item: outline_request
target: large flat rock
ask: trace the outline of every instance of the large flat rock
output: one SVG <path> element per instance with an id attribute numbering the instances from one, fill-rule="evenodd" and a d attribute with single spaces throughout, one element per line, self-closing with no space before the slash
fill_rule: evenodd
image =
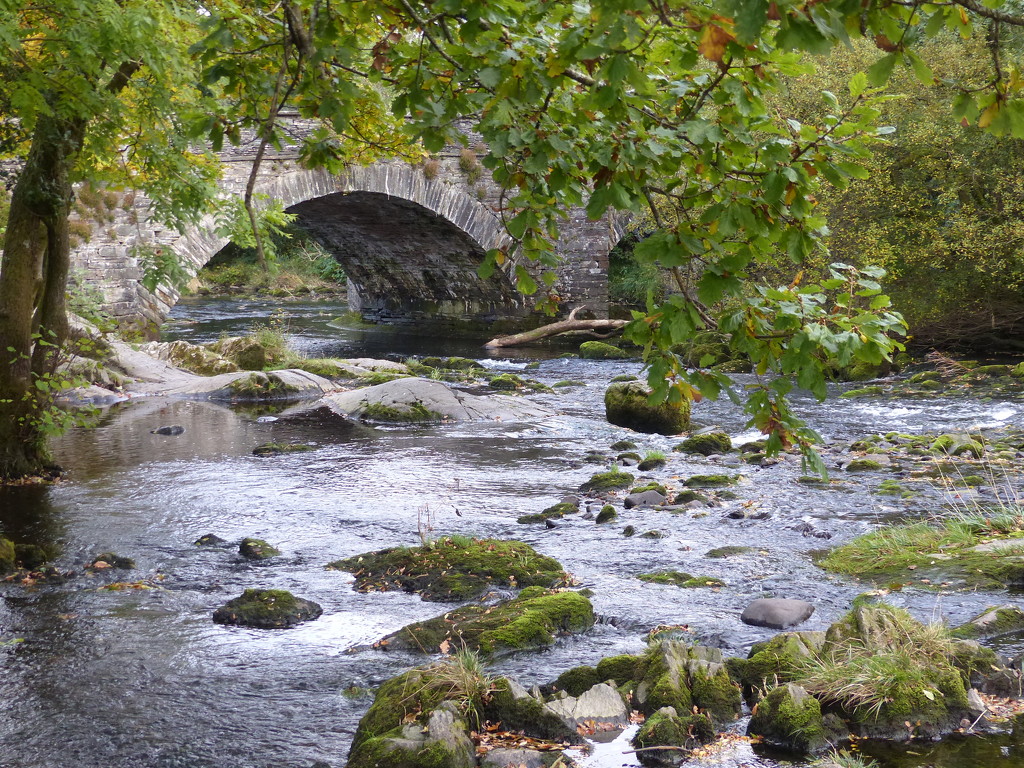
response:
<path id="1" fill-rule="evenodd" d="M 375 404 L 402 410 L 418 405 L 446 420 L 459 421 L 489 420 L 494 421 L 518 421 L 549 417 L 554 413 L 547 408 L 517 397 L 502 395 L 476 395 L 450 388 L 442 382 L 419 378 L 402 378 L 367 388 L 325 395 L 324 402 L 335 412 L 348 416 L 358 417 L 366 411 L 368 405 Z"/>

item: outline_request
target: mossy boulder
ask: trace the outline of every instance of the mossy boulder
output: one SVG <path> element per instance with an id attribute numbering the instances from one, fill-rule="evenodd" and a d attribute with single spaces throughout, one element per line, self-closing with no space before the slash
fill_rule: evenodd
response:
<path id="1" fill-rule="evenodd" d="M 251 560 L 262 560 L 267 559 L 281 555 L 280 551 L 265 541 L 260 539 L 246 537 L 239 543 L 239 553 L 244 557 Z"/>
<path id="2" fill-rule="evenodd" d="M 595 524 L 604 524 L 617 521 L 618 517 L 618 513 L 614 506 L 610 505 L 604 505 L 598 513 L 595 520 Z"/>
<path id="3" fill-rule="evenodd" d="M 637 756 L 643 766 L 674 766 L 679 764 L 681 755 L 677 748 L 691 750 L 715 740 L 715 726 L 706 715 L 690 713 L 684 710 L 685 714 L 679 716 L 677 708 L 667 706 L 657 710 L 648 717 L 632 739 L 632 744 L 638 751 Z M 670 749 L 658 750 L 653 747 L 669 747 Z"/>
<path id="4" fill-rule="evenodd" d="M 385 638 L 381 645 L 388 648 L 436 653 L 441 647 L 472 650 L 489 657 L 500 656 L 514 651 L 537 650 L 551 646 L 558 637 L 579 634 L 591 628 L 596 620 L 590 600 L 577 592 L 567 591 L 552 592 L 541 587 L 527 587 L 516 598 L 492 605 L 474 604 L 461 607 L 429 620 L 412 624 Z"/>
<path id="5" fill-rule="evenodd" d="M 662 402 L 653 404 L 649 402 L 650 391 L 643 385 L 637 382 L 625 382 L 610 385 L 605 393 L 605 403 L 606 417 L 610 423 L 640 432 L 673 435 L 686 431 L 690 424 L 690 403 L 687 399 L 676 403 Z"/>
<path id="6" fill-rule="evenodd" d="M 495 376 L 491 378 L 489 384 L 492 388 L 507 391 L 514 391 L 526 387 L 526 381 L 515 374 L 506 373 Z"/>
<path id="7" fill-rule="evenodd" d="M 629 487 L 633 482 L 635 478 L 632 474 L 615 469 L 615 470 L 595 474 L 587 481 L 580 486 L 580 491 L 586 493 L 600 493 L 612 490 L 620 489 Z"/>
<path id="8" fill-rule="evenodd" d="M 741 690 L 730 678 L 720 650 L 703 646 L 691 646 L 676 639 L 666 639 L 657 643 L 648 651 L 642 679 L 638 683 L 635 696 L 637 707 L 648 716 L 663 707 L 668 706 L 687 713 L 693 706 L 706 713 L 717 723 L 731 722 L 739 715 L 741 708 Z"/>
<path id="9" fill-rule="evenodd" d="M 604 342 L 596 341 L 588 341 L 582 343 L 579 348 L 579 355 L 582 359 L 601 360 L 627 359 L 634 356 L 630 353 L 618 347 Z"/>
<path id="10" fill-rule="evenodd" d="M 5 574 L 15 570 L 16 552 L 14 543 L 8 539 L 0 537 L 0 574 Z"/>
<path id="11" fill-rule="evenodd" d="M 630 440 L 620 440 L 610 445 L 610 450 L 617 451 L 626 451 L 638 449 L 638 445 L 634 442 Z"/>
<path id="12" fill-rule="evenodd" d="M 247 376 L 235 379 L 228 384 L 227 389 L 233 398 L 242 400 L 251 399 L 255 400 L 272 399 L 288 399 L 297 396 L 300 391 L 299 387 L 289 383 L 278 374 L 255 371 Z"/>
<path id="13" fill-rule="evenodd" d="M 532 547 L 522 542 L 491 539 L 470 539 L 463 537 L 443 537 L 428 545 L 416 547 L 395 547 L 331 562 L 327 568 L 352 572 L 356 577 L 355 588 L 362 592 L 394 590 L 398 589 L 419 594 L 426 601 L 460 602 L 477 597 L 490 586 L 515 587 L 537 586 L 551 588 L 567 583 L 569 577 L 555 559 L 538 554 Z"/>
<path id="14" fill-rule="evenodd" d="M 273 589 L 246 589 L 242 595 L 229 601 L 213 612 L 213 620 L 217 623 L 269 629 L 287 628 L 303 622 L 315 619 L 322 614 L 322 607 L 314 602 L 297 597 L 285 590 Z"/>
<path id="15" fill-rule="evenodd" d="M 835 718 L 830 718 L 827 726 L 820 702 L 799 685 L 792 683 L 786 683 L 775 688 L 758 703 L 749 723 L 747 733 L 761 738 L 763 742 L 780 749 L 801 754 L 813 754 L 823 752 L 848 735 Z"/>
<path id="16" fill-rule="evenodd" d="M 507 678 L 499 678 L 491 682 L 488 696 L 483 704 L 483 717 L 493 723 L 501 722 L 505 730 L 525 732 L 533 737 L 571 744 L 580 744 L 585 741 L 576 728 L 571 727 L 560 717 L 545 706 L 542 701 L 529 694 L 517 681 Z"/>
<path id="17" fill-rule="evenodd" d="M 673 451 L 706 456 L 727 453 L 732 450 L 732 441 L 728 434 L 716 431 L 702 434 L 692 435 L 682 442 L 673 447 Z"/>
<path id="18" fill-rule="evenodd" d="M 746 659 L 730 659 L 726 662 L 731 675 L 742 687 L 745 694 L 752 703 L 775 685 L 793 681 L 798 678 L 802 663 L 811 658 L 820 650 L 825 640 L 825 632 L 800 631 L 780 633 L 766 641 L 755 643 L 751 648 Z"/>
<path id="19" fill-rule="evenodd" d="M 469 737 L 468 716 L 479 717 L 479 705 L 474 692 L 467 692 L 451 684 L 449 664 L 439 664 L 413 670 L 388 681 L 378 689 L 374 702 L 359 724 L 348 759 L 346 768 L 471 768 L 476 765 L 475 748 Z"/>
<path id="20" fill-rule="evenodd" d="M 844 618 L 830 626 L 816 664 L 804 667 L 799 681 L 801 686 L 842 715 L 852 731 L 862 736 L 899 740 L 921 737 L 935 737 L 955 729 L 969 712 L 964 676 L 956 663 L 956 642 L 948 638 L 941 629 L 925 627 L 903 610 L 881 603 L 858 604 Z"/>
<path id="21" fill-rule="evenodd" d="M 977 640 L 991 638 L 1013 633 L 1024 631 L 1024 612 L 1019 607 L 1009 604 L 1005 604 L 988 608 L 975 616 L 967 622 L 952 630 L 951 634 L 957 638 Z"/>
<path id="22" fill-rule="evenodd" d="M 690 488 L 717 488 L 733 486 L 739 484 L 739 477 L 734 475 L 718 474 L 711 474 L 709 475 L 694 475 L 684 481 L 684 485 Z"/>
<path id="23" fill-rule="evenodd" d="M 204 346 L 197 345 L 181 340 L 169 342 L 151 342 L 141 346 L 139 350 L 157 359 L 166 361 L 177 367 L 202 376 L 211 376 L 243 370 L 238 364 L 222 355 Z"/>
<path id="24" fill-rule="evenodd" d="M 287 352 L 285 348 L 275 344 L 264 344 L 254 335 L 244 337 L 230 337 L 221 339 L 209 346 L 211 351 L 235 363 L 240 370 L 261 371 L 270 366 L 284 362 Z"/>

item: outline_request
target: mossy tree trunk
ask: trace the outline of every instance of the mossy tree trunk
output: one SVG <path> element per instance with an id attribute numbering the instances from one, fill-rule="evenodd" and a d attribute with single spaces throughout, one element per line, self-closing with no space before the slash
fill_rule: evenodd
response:
<path id="1" fill-rule="evenodd" d="M 47 468 L 46 430 L 39 418 L 42 399 L 47 395 L 38 386 L 52 370 L 58 353 L 67 336 L 65 293 L 70 261 L 68 219 L 72 199 L 71 168 L 83 142 L 86 120 L 44 116 L 36 124 L 29 153 L 13 191 L 0 271 L 0 482 L 41 473 Z"/>

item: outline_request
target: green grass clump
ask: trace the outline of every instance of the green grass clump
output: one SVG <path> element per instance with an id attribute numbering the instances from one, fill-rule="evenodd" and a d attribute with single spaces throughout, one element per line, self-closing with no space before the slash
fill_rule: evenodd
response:
<path id="1" fill-rule="evenodd" d="M 388 423 L 429 423 L 442 421 L 444 417 L 441 413 L 430 410 L 420 402 L 416 401 L 404 407 L 388 406 L 381 403 L 368 403 L 360 410 L 360 418 L 364 420 Z"/>
<path id="2" fill-rule="evenodd" d="M 855 722 L 866 726 L 900 724 L 909 719 L 926 727 L 945 727 L 950 717 L 958 718 L 967 708 L 963 676 L 956 665 L 957 643 L 942 624 L 920 624 L 904 610 L 883 604 L 857 606 L 845 618 L 830 628 L 821 652 L 802 659 L 797 674 L 799 684 L 819 700 L 836 705 Z"/>
<path id="3" fill-rule="evenodd" d="M 886 527 L 862 536 L 828 554 L 818 563 L 824 570 L 880 581 L 906 577 L 909 572 L 915 572 L 915 579 L 926 575 L 961 580 L 965 586 L 1002 586 L 1024 582 L 1024 513 L 1007 509 L 987 515 L 981 512 L 961 515 L 943 521 L 909 523 Z M 975 547 L 992 541 L 1003 542 L 1004 546 L 983 550 Z"/>
<path id="4" fill-rule="evenodd" d="M 695 577 L 687 573 L 676 571 L 661 571 L 643 574 L 638 574 L 637 579 L 650 583 L 674 585 L 683 588 L 718 587 L 725 586 L 724 582 L 717 578 L 701 576 Z"/>

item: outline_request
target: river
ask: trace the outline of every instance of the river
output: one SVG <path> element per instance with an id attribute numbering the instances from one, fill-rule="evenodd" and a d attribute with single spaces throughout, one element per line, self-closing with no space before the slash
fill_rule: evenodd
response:
<path id="1" fill-rule="evenodd" d="M 699 515 L 627 510 L 615 526 L 569 517 L 556 528 L 516 524 L 516 517 L 552 505 L 600 468 L 582 463 L 585 452 L 631 436 L 643 450 L 664 450 L 671 460 L 661 479 L 722 470 L 705 459 L 669 453 L 676 439 L 633 434 L 604 422 L 602 394 L 611 376 L 640 371 L 637 361 L 589 361 L 560 357 L 561 348 L 485 354 L 478 342 L 335 329 L 327 323 L 342 310 L 333 304 L 292 303 L 272 318 L 280 303 L 195 300 L 181 303 L 165 336 L 202 342 L 261 323 L 281 323 L 294 345 L 307 356 L 464 355 L 542 381 L 580 380 L 587 385 L 529 397 L 555 408 L 558 415 L 539 423 L 487 423 L 368 428 L 314 408 L 266 421 L 273 408 L 227 408 L 206 402 L 142 398 L 108 408 L 94 428 L 72 430 L 53 446 L 68 475 L 59 484 L 0 489 L 0 532 L 19 541 L 59 547 L 59 568 L 79 572 L 99 552 L 112 551 L 135 559 L 136 571 L 77 576 L 62 584 L 0 584 L 0 768 L 340 768 L 375 686 L 423 659 L 384 650 L 357 650 L 409 622 L 437 615 L 439 607 L 407 594 L 355 593 L 350 575 L 322 568 L 333 559 L 447 533 L 520 539 L 562 562 L 593 595 L 600 621 L 593 630 L 545 652 L 519 655 L 493 664 L 493 673 L 514 675 L 526 684 L 548 682 L 567 668 L 644 648 L 644 634 L 659 624 L 688 625 L 694 639 L 737 655 L 773 632 L 741 624 L 738 616 L 749 600 L 767 595 L 809 599 L 817 611 L 800 629 L 825 629 L 866 586 L 824 574 L 811 563 L 815 552 L 869 530 L 880 521 L 927 513 L 944 503 L 941 490 L 906 501 L 873 493 L 878 476 L 847 476 L 837 491 L 796 484 L 800 461 L 790 458 L 773 467 L 726 467 L 749 476 L 737 499 Z M 803 397 L 798 409 L 828 442 L 847 441 L 879 431 L 939 432 L 976 426 L 1024 425 L 1024 403 L 1018 400 L 830 400 L 822 406 Z M 214 625 L 211 611 L 247 587 L 285 588 L 324 606 L 323 617 L 287 631 L 265 631 Z M 1005 736 L 878 754 L 884 766 L 1024 766 L 1022 750 Z M 888 598 L 923 619 L 959 624 L 989 604 L 1020 601 L 1018 595 L 905 590 Z M 194 540 L 208 532 L 233 541 L 249 535 L 268 540 L 285 554 L 265 563 L 246 562 L 232 550 L 194 547 Z M 634 575 L 667 567 L 720 578 L 728 585 L 718 591 L 639 583 Z M 726 400 L 696 405 L 693 419 L 750 439 L 741 410 Z M 316 444 L 316 451 L 259 459 L 250 453 L 260 442 L 291 439 Z M 617 742 L 600 748 L 584 764 L 593 768 L 638 766 Z M 728 755 L 725 766 L 779 766 L 777 759 L 746 746 Z M 706 551 L 726 544 L 754 547 L 752 554 L 708 560 Z M 768 513 L 767 520 L 729 520 L 726 513 L 744 503 Z M 664 533 L 660 540 L 621 536 L 624 524 Z M 172 423 L 186 428 L 181 436 L 160 436 L 150 430 Z M 119 578 L 131 583 L 120 590 L 101 589 Z"/>

